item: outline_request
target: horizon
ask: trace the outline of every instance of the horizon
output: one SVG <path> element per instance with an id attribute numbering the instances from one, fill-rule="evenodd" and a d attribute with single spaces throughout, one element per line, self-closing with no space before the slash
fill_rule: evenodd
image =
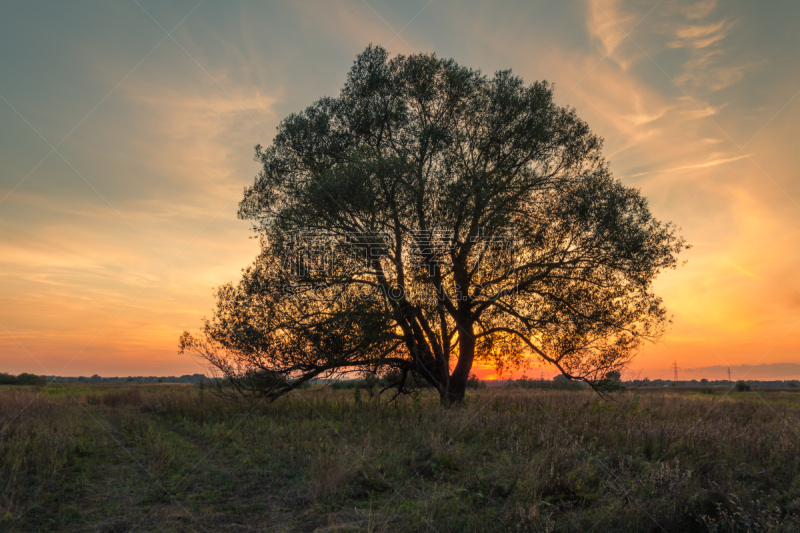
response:
<path id="1" fill-rule="evenodd" d="M 53 6 L 45 12 L 26 4 L 4 7 L 0 91 L 0 156 L 3 161 L 0 191 L 0 372 L 46 375 L 192 375 L 203 367 L 192 357 L 178 354 L 178 339 L 183 330 L 196 331 L 213 309 L 213 288 L 236 279 L 259 251 L 248 221 L 236 219 L 239 199 L 260 168 L 252 159 L 255 144 L 269 145 L 279 121 L 322 97 L 337 95 L 356 55 L 369 43 L 384 45 L 394 55 L 429 51 L 488 74 L 510 68 L 528 84 L 545 79 L 555 84 L 555 101 L 572 107 L 606 143 L 603 152 L 616 179 L 641 190 L 657 220 L 675 222 L 693 248 L 680 257 L 688 264 L 660 275 L 654 286 L 675 321 L 659 344 L 644 346 L 629 369 L 653 380 L 670 375 L 675 362 L 681 375 L 703 372 L 706 379 L 732 371 L 732 381 L 800 379 L 800 284 L 795 277 L 800 208 L 796 123 L 800 114 L 800 32 L 795 28 L 800 5 L 785 1 L 766 11 L 746 2 L 577 2 L 508 4 L 503 8 L 464 4 L 335 1 L 324 5 L 239 2 L 218 6 L 202 2 Z M 499 376 L 484 363 L 473 370 L 484 380 Z M 548 371 L 536 366 L 515 375 Z"/>
<path id="2" fill-rule="evenodd" d="M 36 372 L 20 372 L 50 378 L 73 379 L 98 377 L 102 379 L 141 378 L 177 378 L 203 376 L 208 379 L 219 379 L 205 373 L 161 375 L 136 374 L 122 375 L 102 375 L 98 374 L 82 375 L 56 375 L 36 374 Z M 478 378 L 487 381 L 512 381 L 518 379 L 541 380 L 551 380 L 562 374 L 550 371 L 546 375 L 543 371 L 539 374 L 527 375 L 529 370 L 500 376 L 493 374 Z M 761 364 L 761 368 L 757 369 L 755 375 L 746 381 L 753 382 L 785 381 L 789 382 L 798 380 L 795 378 L 781 378 L 759 377 L 760 376 L 773 376 L 776 372 L 764 367 L 770 366 Z M 654 381 L 676 381 L 670 378 L 665 378 L 661 375 L 656 377 L 638 375 L 631 371 L 625 371 L 622 375 L 622 382 L 631 382 L 647 380 Z M 727 378 L 727 369 L 723 377 L 709 377 L 705 375 L 690 376 L 688 379 L 679 375 L 677 382 L 689 382 L 706 380 L 712 382 L 724 381 L 733 382 L 738 380 Z M 320 380 L 361 379 L 357 377 L 347 377 L 351 374 L 343 374 L 343 376 L 334 378 L 315 378 Z M 752 370 L 745 367 L 737 370 L 742 373 Z M 688 368 L 685 372 L 693 374 L 698 370 Z M 0 374 L 10 374 L 1 370 L 0 370 Z"/>

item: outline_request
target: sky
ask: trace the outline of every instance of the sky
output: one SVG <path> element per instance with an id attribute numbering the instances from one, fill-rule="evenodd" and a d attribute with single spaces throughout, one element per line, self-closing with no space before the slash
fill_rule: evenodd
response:
<path id="1" fill-rule="evenodd" d="M 496 2 L 426 0 L 228 1 L 120 1 L 28 2 L 7 0 L 0 5 L 0 268 L 0 372 L 75 376 L 178 375 L 204 372 L 199 361 L 177 352 L 178 336 L 212 314 L 214 287 L 237 279 L 259 250 L 248 222 L 236 219 L 237 202 L 260 168 L 253 158 L 255 144 L 269 145 L 280 119 L 324 96 L 336 96 L 356 55 L 370 43 L 383 45 L 393 54 L 432 52 L 488 74 L 510 68 L 528 82 L 544 79 L 555 84 L 555 100 L 573 108 L 605 142 L 604 153 L 615 176 L 647 197 L 656 219 L 675 222 L 691 246 L 680 269 L 663 273 L 654 284 L 674 320 L 661 342 L 644 346 L 631 365 L 630 376 L 670 379 L 677 364 L 680 379 L 726 379 L 729 366 L 734 379 L 800 379 L 800 148 L 800 23 L 800 2 L 588 0 Z M 527 374 L 553 376 L 553 370 L 533 368 Z M 480 376 L 495 377 L 491 368 L 478 368 Z"/>

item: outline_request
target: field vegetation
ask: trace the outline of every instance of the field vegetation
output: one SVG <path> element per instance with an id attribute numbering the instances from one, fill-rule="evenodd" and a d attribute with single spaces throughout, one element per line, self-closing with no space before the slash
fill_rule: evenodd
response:
<path id="1" fill-rule="evenodd" d="M 605 400 L 592 391 L 527 386 L 470 388 L 463 404 L 443 409 L 436 391 L 423 391 L 388 402 L 389 395 L 366 394 L 363 389 L 307 388 L 268 404 L 224 401 L 195 385 L 148 384 L 52 384 L 48 387 L 0 386 L 0 531 L 674 531 L 751 532 L 800 530 L 800 396 L 795 389 L 744 392 L 728 389 L 641 389 L 617 393 Z"/>

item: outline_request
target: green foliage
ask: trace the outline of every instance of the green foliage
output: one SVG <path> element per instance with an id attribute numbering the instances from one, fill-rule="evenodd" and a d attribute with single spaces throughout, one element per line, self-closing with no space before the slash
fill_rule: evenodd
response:
<path id="1" fill-rule="evenodd" d="M 677 266 L 677 256 L 686 246 L 673 225 L 654 220 L 641 193 L 615 180 L 601 154 L 602 142 L 571 108 L 558 106 L 552 86 L 545 81 L 528 84 L 507 69 L 490 76 L 429 53 L 391 57 L 384 48 L 371 46 L 358 55 L 339 95 L 322 99 L 282 119 L 271 146 L 255 148 L 262 169 L 240 203 L 239 217 L 253 221 L 263 249 L 239 282 L 219 288 L 217 309 L 198 336 L 183 334 L 180 348 L 204 358 L 235 383 L 256 369 L 284 375 L 285 380 L 318 378 L 334 370 L 359 368 L 380 374 L 387 369 L 400 369 L 430 383 L 446 405 L 463 399 L 474 360 L 489 363 L 502 370 L 522 368 L 533 362 L 547 362 L 574 378 L 595 381 L 604 379 L 603 373 L 623 368 L 644 341 L 658 339 L 667 323 L 666 311 L 651 287 L 658 273 Z M 321 269 L 303 254 L 308 234 L 332 256 Z M 273 400 L 293 388 L 267 383 L 261 395 Z"/>
<path id="2" fill-rule="evenodd" d="M 746 381 L 740 380 L 738 381 L 737 381 L 734 387 L 737 392 L 749 392 L 752 390 L 750 386 Z"/>

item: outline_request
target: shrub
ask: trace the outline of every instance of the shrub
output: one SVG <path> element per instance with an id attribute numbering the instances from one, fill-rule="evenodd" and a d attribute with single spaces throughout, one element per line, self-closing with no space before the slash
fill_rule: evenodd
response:
<path id="1" fill-rule="evenodd" d="M 626 391 L 627 389 L 626 385 L 620 381 L 608 380 L 609 379 L 604 379 L 596 383 L 595 387 L 600 391 L 605 392 L 619 392 Z"/>
<path id="2" fill-rule="evenodd" d="M 466 386 L 468 388 L 475 389 L 479 389 L 486 388 L 486 383 L 478 378 L 476 374 L 471 373 L 467 381 Z"/>
<path id="3" fill-rule="evenodd" d="M 393 369 L 380 375 L 371 372 L 363 373 L 361 379 L 341 379 L 331 382 L 330 387 L 335 390 L 341 390 L 360 389 L 378 391 L 385 389 L 393 389 L 396 391 L 400 384 L 402 379 L 402 372 L 398 369 Z M 408 372 L 404 385 L 404 391 L 408 391 L 420 389 L 429 389 L 433 387 L 413 372 Z M 474 374 L 469 377 L 474 377 Z"/>
<path id="4" fill-rule="evenodd" d="M 524 388 L 535 389 L 562 390 L 571 390 L 576 391 L 583 390 L 584 386 L 578 382 L 574 382 L 562 376 L 558 376 L 552 381 L 535 380 L 525 377 L 515 380 L 510 383 L 511 386 Z"/>
<path id="5" fill-rule="evenodd" d="M 336 381 L 331 384 L 331 388 L 335 390 L 365 389 L 371 388 L 377 383 L 364 379 L 344 379 L 342 380 Z"/>
<path id="6" fill-rule="evenodd" d="M 596 383 L 595 386 L 598 390 L 605 392 L 618 392 L 627 390 L 627 388 L 621 380 L 621 373 L 618 371 L 611 371 L 606 373 L 604 378 Z"/>
<path id="7" fill-rule="evenodd" d="M 736 382 L 735 387 L 734 387 L 737 392 L 747 392 L 751 391 L 751 389 L 750 385 L 746 382 L 742 380 L 740 380 Z"/>

